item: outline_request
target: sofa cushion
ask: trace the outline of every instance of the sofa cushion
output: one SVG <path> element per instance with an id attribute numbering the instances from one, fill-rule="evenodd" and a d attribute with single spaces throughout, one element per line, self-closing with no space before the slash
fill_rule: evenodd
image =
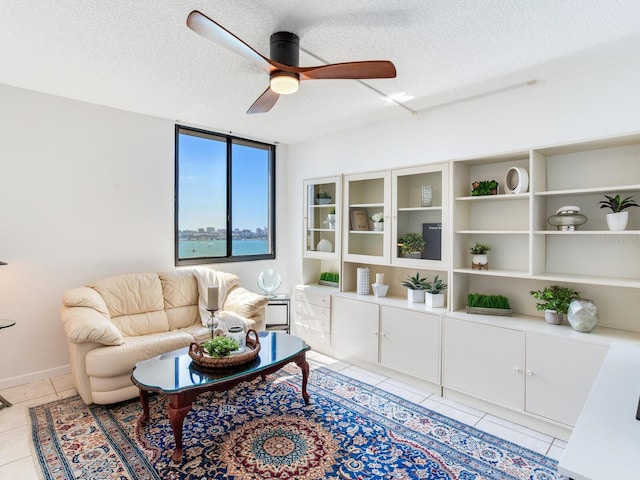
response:
<path id="1" fill-rule="evenodd" d="M 168 318 L 169 328 L 171 330 L 188 327 L 200 323 L 198 308 L 198 290 L 197 281 L 191 269 L 185 269 L 159 273 L 159 277 L 162 285 L 165 310 Z"/>
<path id="2" fill-rule="evenodd" d="M 169 324 L 165 310 L 162 287 L 159 277 L 156 273 L 142 273 L 140 274 L 127 274 L 100 280 L 88 285 L 101 295 L 109 311 L 113 322 L 125 336 L 143 335 L 169 331 Z"/>
<path id="3" fill-rule="evenodd" d="M 65 292 L 62 297 L 62 301 L 65 306 L 72 307 L 86 307 L 91 308 L 108 317 L 109 315 L 109 311 L 102 296 L 94 289 L 87 287 L 77 287 Z"/>
<path id="4" fill-rule="evenodd" d="M 224 310 L 230 310 L 246 318 L 250 318 L 257 314 L 259 310 L 266 306 L 268 303 L 268 299 L 263 296 L 242 288 L 235 288 L 229 292 L 224 305 Z"/>
<path id="5" fill-rule="evenodd" d="M 87 353 L 85 359 L 87 374 L 91 376 L 108 377 L 131 373 L 135 364 L 140 361 L 154 357 L 173 350 L 188 346 L 195 340 L 189 332 L 176 331 L 130 337 L 125 337 L 123 345 L 96 348 Z"/>

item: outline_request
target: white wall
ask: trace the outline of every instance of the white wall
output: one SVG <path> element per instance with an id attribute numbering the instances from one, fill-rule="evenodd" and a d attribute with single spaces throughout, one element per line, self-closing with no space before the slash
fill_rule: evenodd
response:
<path id="1" fill-rule="evenodd" d="M 0 388 L 68 372 L 69 361 L 58 312 L 62 293 L 68 289 L 108 276 L 129 272 L 163 271 L 173 268 L 174 123 L 169 120 L 154 118 L 0 85 L 0 232 L 0 259 L 10 264 L 0 268 L 0 318 L 16 319 L 17 325 L 0 331 Z M 257 291 L 256 280 L 262 268 L 278 268 L 277 260 L 219 265 L 213 267 L 238 274 L 244 286 Z M 279 237 L 277 251 L 287 251 L 285 229 Z M 278 168 L 278 185 L 284 185 L 285 171 Z M 286 205 L 286 192 L 278 192 L 280 202 Z"/>
<path id="2" fill-rule="evenodd" d="M 391 120 L 375 123 L 320 139 L 289 145 L 287 159 L 290 198 L 294 198 L 289 213 L 292 219 L 291 230 L 302 232 L 302 184 L 304 179 L 437 162 L 588 139 L 640 132 L 640 54 L 618 58 L 588 68 L 568 71 L 555 77 L 538 79 L 538 84 L 413 115 L 399 109 L 399 114 Z M 301 279 L 302 236 L 298 235 L 298 243 L 293 246 L 288 275 Z"/>

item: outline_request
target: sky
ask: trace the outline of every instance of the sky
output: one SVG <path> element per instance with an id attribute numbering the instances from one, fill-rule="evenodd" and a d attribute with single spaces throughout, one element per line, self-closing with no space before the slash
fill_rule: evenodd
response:
<path id="1" fill-rule="evenodd" d="M 226 204 L 226 142 L 184 134 L 179 134 L 179 141 L 179 230 L 194 230 L 208 227 L 225 228 Z M 233 197 L 232 228 L 253 230 L 268 227 L 268 187 L 266 179 L 268 174 L 268 151 L 234 144 L 232 148 L 233 170 Z"/>

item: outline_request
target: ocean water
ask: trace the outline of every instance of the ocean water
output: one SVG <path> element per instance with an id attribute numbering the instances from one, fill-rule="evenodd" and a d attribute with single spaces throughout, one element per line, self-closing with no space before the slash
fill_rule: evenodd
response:
<path id="1" fill-rule="evenodd" d="M 179 258 L 187 259 L 188 258 L 206 257 L 225 256 L 226 240 L 220 240 L 184 241 L 182 239 L 179 243 Z M 232 240 L 232 251 L 234 256 L 243 255 L 257 255 L 269 253 L 268 244 L 266 240 Z"/>

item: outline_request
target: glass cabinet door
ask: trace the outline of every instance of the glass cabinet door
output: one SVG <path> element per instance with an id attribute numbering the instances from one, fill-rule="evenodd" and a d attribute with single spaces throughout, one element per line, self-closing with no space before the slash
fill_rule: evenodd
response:
<path id="1" fill-rule="evenodd" d="M 391 195 L 390 172 L 387 171 L 345 176 L 345 196 L 344 219 L 345 231 L 344 236 L 345 246 L 344 259 L 348 261 L 381 264 L 389 264 L 390 258 L 390 199 Z"/>
<path id="2" fill-rule="evenodd" d="M 341 237 L 340 233 L 341 221 L 341 184 L 339 176 L 320 179 L 304 181 L 305 197 L 305 207 L 304 230 L 305 234 L 304 247 L 304 256 L 314 258 L 324 258 L 328 259 L 339 258 Z"/>

